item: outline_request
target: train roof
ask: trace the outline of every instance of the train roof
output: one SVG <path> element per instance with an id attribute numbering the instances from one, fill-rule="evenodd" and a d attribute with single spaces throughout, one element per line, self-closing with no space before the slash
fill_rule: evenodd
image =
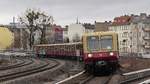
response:
<path id="1" fill-rule="evenodd" d="M 82 35 L 84 36 L 97 35 L 111 35 L 118 34 L 116 32 L 108 31 L 104 31 L 102 32 L 98 32 L 86 33 Z"/>
<path id="2" fill-rule="evenodd" d="M 51 46 L 64 45 L 73 45 L 82 44 L 82 42 L 75 42 L 71 43 L 67 43 L 55 44 L 44 44 L 34 45 L 34 47 L 37 46 Z"/>

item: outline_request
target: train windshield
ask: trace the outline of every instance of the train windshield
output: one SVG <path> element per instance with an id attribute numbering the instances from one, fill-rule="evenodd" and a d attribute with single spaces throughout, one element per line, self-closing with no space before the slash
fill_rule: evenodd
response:
<path id="1" fill-rule="evenodd" d="M 112 36 L 101 36 L 101 42 L 100 40 L 101 45 L 101 49 L 112 49 Z"/>
<path id="2" fill-rule="evenodd" d="M 87 41 L 88 49 L 90 50 L 94 50 L 95 51 L 99 50 L 100 46 L 99 45 L 99 37 L 97 36 L 89 36 L 88 38 L 87 36 Z"/>

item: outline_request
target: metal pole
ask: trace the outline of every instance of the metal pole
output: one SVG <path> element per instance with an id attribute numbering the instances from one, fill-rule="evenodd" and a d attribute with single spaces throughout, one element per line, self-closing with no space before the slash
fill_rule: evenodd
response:
<path id="1" fill-rule="evenodd" d="M 80 63 L 79 65 L 80 57 L 80 50 L 76 48 L 76 53 L 77 59 L 77 63 L 78 69 L 80 66 L 79 67 Z M 77 45 L 76 44 L 76 46 L 77 46 Z"/>
<path id="2" fill-rule="evenodd" d="M 139 41 L 138 43 L 139 39 L 139 35 L 138 37 L 139 30 L 138 32 L 138 27 L 136 27 L 137 29 L 136 33 L 137 31 L 137 55 L 139 51 Z"/>
<path id="3" fill-rule="evenodd" d="M 132 30 L 130 34 L 131 34 L 130 37 L 131 35 L 131 47 L 130 45 L 131 51 L 131 57 L 132 55 L 132 51 L 133 45 L 132 44 L 133 44 L 132 40 L 133 42 L 132 38 L 133 40 L 132 36 L 133 38 L 132 34 Z"/>
<path id="4" fill-rule="evenodd" d="M 20 29 L 20 45 L 21 51 L 23 49 L 23 45 L 22 38 L 22 32 L 23 34 L 22 29 L 21 27 Z"/>

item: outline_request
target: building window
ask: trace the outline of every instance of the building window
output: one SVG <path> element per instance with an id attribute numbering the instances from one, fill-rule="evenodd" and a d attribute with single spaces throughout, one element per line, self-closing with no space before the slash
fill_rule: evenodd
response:
<path id="1" fill-rule="evenodd" d="M 139 38 L 141 36 L 141 32 L 139 32 Z"/>
<path id="2" fill-rule="evenodd" d="M 128 33 L 126 32 L 125 31 L 122 35 L 122 37 L 128 37 Z"/>
<path id="3" fill-rule="evenodd" d="M 124 30 L 124 26 L 122 26 L 122 30 Z"/>
<path id="4" fill-rule="evenodd" d="M 128 26 L 126 26 L 126 30 L 128 30 Z"/>
<path id="5" fill-rule="evenodd" d="M 127 30 L 127 26 L 125 26 L 125 30 Z"/>
<path id="6" fill-rule="evenodd" d="M 123 29 L 121 25 L 120 29 L 122 30 Z"/>
<path id="7" fill-rule="evenodd" d="M 122 41 L 120 41 L 120 45 L 122 45 Z"/>

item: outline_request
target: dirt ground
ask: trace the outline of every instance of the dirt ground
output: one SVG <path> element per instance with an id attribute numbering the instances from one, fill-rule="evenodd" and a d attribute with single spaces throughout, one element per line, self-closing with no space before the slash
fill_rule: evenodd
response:
<path id="1" fill-rule="evenodd" d="M 119 61 L 119 62 L 121 66 L 120 70 L 121 68 L 121 71 L 126 72 L 134 71 L 142 69 L 150 68 L 150 59 L 137 58 L 133 57 L 121 57 Z"/>

